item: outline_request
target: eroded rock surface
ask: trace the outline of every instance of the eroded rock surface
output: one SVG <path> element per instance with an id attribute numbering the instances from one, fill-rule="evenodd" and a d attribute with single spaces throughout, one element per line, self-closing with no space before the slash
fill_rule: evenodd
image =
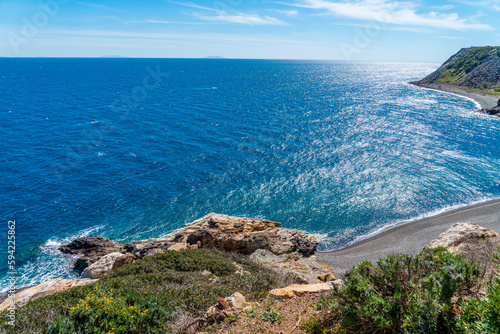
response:
<path id="1" fill-rule="evenodd" d="M 330 281 L 335 279 L 332 269 L 328 265 L 320 264 L 312 254 L 316 249 L 318 242 L 314 237 L 310 237 L 300 230 L 281 228 L 279 223 L 261 219 L 243 218 L 211 213 L 162 238 L 166 243 L 175 243 L 169 250 L 189 248 L 213 248 L 226 251 L 249 255 L 251 259 L 290 276 L 290 281 L 306 283 L 316 283 L 322 281 Z"/>
<path id="2" fill-rule="evenodd" d="M 61 279 L 57 278 L 43 283 L 39 285 L 26 288 L 16 293 L 14 297 L 6 298 L 0 305 L 0 312 L 8 308 L 15 299 L 16 307 L 20 307 L 26 304 L 30 301 L 46 296 L 47 296 L 70 289 L 74 287 L 80 286 L 84 286 L 95 282 L 98 280 L 88 279 L 79 279 L 75 280 L 71 279 Z"/>
<path id="3" fill-rule="evenodd" d="M 296 284 L 288 286 L 284 288 L 274 289 L 269 292 L 269 295 L 278 298 L 292 298 L 295 296 L 300 296 L 306 293 L 321 293 L 331 291 L 333 288 L 333 284 L 329 283 L 317 283 L 315 284 Z"/>
<path id="4" fill-rule="evenodd" d="M 131 253 L 123 254 L 119 252 L 114 252 L 104 256 L 96 262 L 92 264 L 85 269 L 82 274 L 82 278 L 98 279 L 102 277 L 110 272 L 114 269 L 118 268 L 126 264 L 132 263 L 136 259 L 135 255 Z"/>
<path id="5" fill-rule="evenodd" d="M 303 231 L 292 229 L 287 229 L 279 228 L 280 223 L 274 222 L 268 220 L 236 217 L 213 213 L 211 213 L 160 239 L 167 242 L 176 243 L 186 243 L 188 248 L 212 248 L 244 254 L 250 254 L 259 249 L 265 249 L 277 255 L 292 253 L 296 251 L 304 255 L 308 255 L 315 251 L 319 241 L 307 236 Z"/>

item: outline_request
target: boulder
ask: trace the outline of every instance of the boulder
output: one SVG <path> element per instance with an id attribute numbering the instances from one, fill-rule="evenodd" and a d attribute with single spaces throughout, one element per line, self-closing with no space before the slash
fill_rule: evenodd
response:
<path id="1" fill-rule="evenodd" d="M 47 296 L 70 289 L 77 286 L 84 286 L 95 282 L 98 280 L 88 279 L 80 279 L 76 280 L 70 279 L 59 279 L 53 279 L 36 286 L 32 286 L 21 290 L 15 294 L 15 296 L 5 299 L 0 305 L 0 312 L 8 308 L 11 304 L 15 302 L 16 307 L 20 307 L 26 304 L 30 301 L 46 296 Z"/>
<path id="2" fill-rule="evenodd" d="M 175 243 L 166 250 L 171 251 L 181 251 L 179 250 L 187 249 L 187 244 L 185 243 Z"/>
<path id="3" fill-rule="evenodd" d="M 241 294 L 242 293 L 236 292 L 234 294 L 226 298 L 226 300 L 230 308 L 242 309 L 248 306 L 248 302 L 247 304 L 245 297 Z"/>
<path id="4" fill-rule="evenodd" d="M 109 254 L 108 254 L 103 257 L 96 262 L 92 264 L 84 270 L 81 276 L 83 278 L 97 279 L 102 277 L 112 271 L 116 262 L 124 255 L 118 252 L 114 252 Z"/>
<path id="5" fill-rule="evenodd" d="M 274 289 L 269 292 L 269 296 L 277 298 L 292 298 L 295 296 L 300 296 L 307 293 L 321 293 L 330 291 L 333 289 L 333 285 L 329 283 L 317 283 L 315 284 L 296 284 L 288 286 L 284 288 Z"/>
<path id="6" fill-rule="evenodd" d="M 318 262 L 316 256 L 312 255 L 306 257 L 297 252 L 288 254 L 276 255 L 271 252 L 264 249 L 258 249 L 249 258 L 257 262 L 258 262 L 271 269 L 278 272 L 283 279 L 285 284 L 299 283 L 302 284 L 312 284 L 322 282 L 329 282 L 335 280 L 336 278 L 332 268 L 326 264 Z"/>

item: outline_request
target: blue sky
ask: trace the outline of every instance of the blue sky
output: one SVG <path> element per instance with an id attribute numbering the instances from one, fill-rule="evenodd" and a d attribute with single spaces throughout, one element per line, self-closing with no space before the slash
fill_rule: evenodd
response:
<path id="1" fill-rule="evenodd" d="M 343 60 L 410 61 L 443 61 L 460 48 L 475 45 L 500 45 L 500 0 L 449 0 L 445 1 L 411 0 L 281 0 L 274 1 L 244 0 L 179 1 L 159 0 L 146 1 L 110 0 L 106 1 L 82 0 L 43 0 L 39 1 L 17 0 L 0 0 L 0 56 L 15 57 L 93 57 L 116 55 L 131 57 L 196 58 L 214 55 L 230 58 L 324 59 Z"/>

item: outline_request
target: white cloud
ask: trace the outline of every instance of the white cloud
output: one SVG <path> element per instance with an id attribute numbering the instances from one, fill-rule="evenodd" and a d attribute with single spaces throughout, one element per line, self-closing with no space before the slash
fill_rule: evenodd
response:
<path id="1" fill-rule="evenodd" d="M 191 25 L 202 25 L 207 23 L 197 22 L 176 21 L 161 20 L 151 19 L 146 19 L 144 20 L 140 20 L 124 21 L 123 24 L 170 24 Z"/>
<path id="2" fill-rule="evenodd" d="M 234 11 L 225 10 L 207 7 L 202 6 L 190 3 L 172 2 L 184 6 L 203 10 L 206 13 L 191 13 L 195 16 L 202 20 L 207 21 L 216 21 L 230 23 L 234 23 L 248 25 L 288 25 L 288 24 L 276 18 L 268 16 L 262 16 L 255 14 L 251 14 Z"/>
<path id="3" fill-rule="evenodd" d="M 272 9 L 271 11 L 290 17 L 293 17 L 298 15 L 300 13 L 296 10 L 284 10 Z"/>
<path id="4" fill-rule="evenodd" d="M 214 15 L 204 15 L 195 13 L 194 15 L 203 20 L 208 21 L 218 21 L 222 22 L 235 23 L 249 25 L 287 25 L 287 23 L 275 18 L 267 16 L 261 17 L 257 15 L 240 13 L 234 14 L 222 13 Z"/>
<path id="5" fill-rule="evenodd" d="M 438 38 L 443 39 L 459 40 L 460 40 L 464 39 L 460 37 L 448 36 L 438 36 Z"/>
<path id="6" fill-rule="evenodd" d="M 426 14 L 421 14 L 417 13 L 418 6 L 415 3 L 389 0 L 360 0 L 346 1 L 308 0 L 302 0 L 297 3 L 287 4 L 291 6 L 314 9 L 323 10 L 335 15 L 355 19 L 370 21 L 375 21 L 390 24 L 412 26 L 420 26 L 458 30 L 493 30 L 490 26 L 486 24 L 477 23 L 468 19 L 461 19 L 458 14 L 454 13 L 445 14 L 432 11 Z"/>
<path id="7" fill-rule="evenodd" d="M 465 4 L 476 7 L 484 7 L 491 8 L 496 10 L 500 10 L 500 0 L 453 0 L 456 2 Z"/>
<path id="8" fill-rule="evenodd" d="M 78 1 L 76 1 L 76 3 L 82 5 L 90 7 L 92 7 L 96 8 L 100 10 L 118 11 L 120 11 L 119 9 L 99 4 L 89 3 Z"/>

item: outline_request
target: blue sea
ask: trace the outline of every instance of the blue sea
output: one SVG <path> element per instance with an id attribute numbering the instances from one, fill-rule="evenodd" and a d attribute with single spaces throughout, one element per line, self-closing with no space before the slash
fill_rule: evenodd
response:
<path id="1" fill-rule="evenodd" d="M 18 286 L 36 284 L 55 277 L 77 277 L 69 268 L 73 258 L 60 254 L 56 247 L 81 236 L 101 235 L 120 241 L 159 237 L 210 212 L 282 221 L 284 227 L 302 229 L 322 237 L 321 250 L 339 249 L 390 227 L 456 207 L 500 197 L 500 120 L 464 111 L 477 107 L 473 101 L 454 95 L 415 87 L 406 83 L 431 73 L 440 64 L 426 63 L 379 63 L 323 61 L 186 59 L 0 59 L 1 187 L 0 191 L 2 278 L 7 276 L 7 232 L 9 219 L 16 222 L 16 262 Z M 1 289 L 7 289 L 7 281 L 2 279 Z"/>

